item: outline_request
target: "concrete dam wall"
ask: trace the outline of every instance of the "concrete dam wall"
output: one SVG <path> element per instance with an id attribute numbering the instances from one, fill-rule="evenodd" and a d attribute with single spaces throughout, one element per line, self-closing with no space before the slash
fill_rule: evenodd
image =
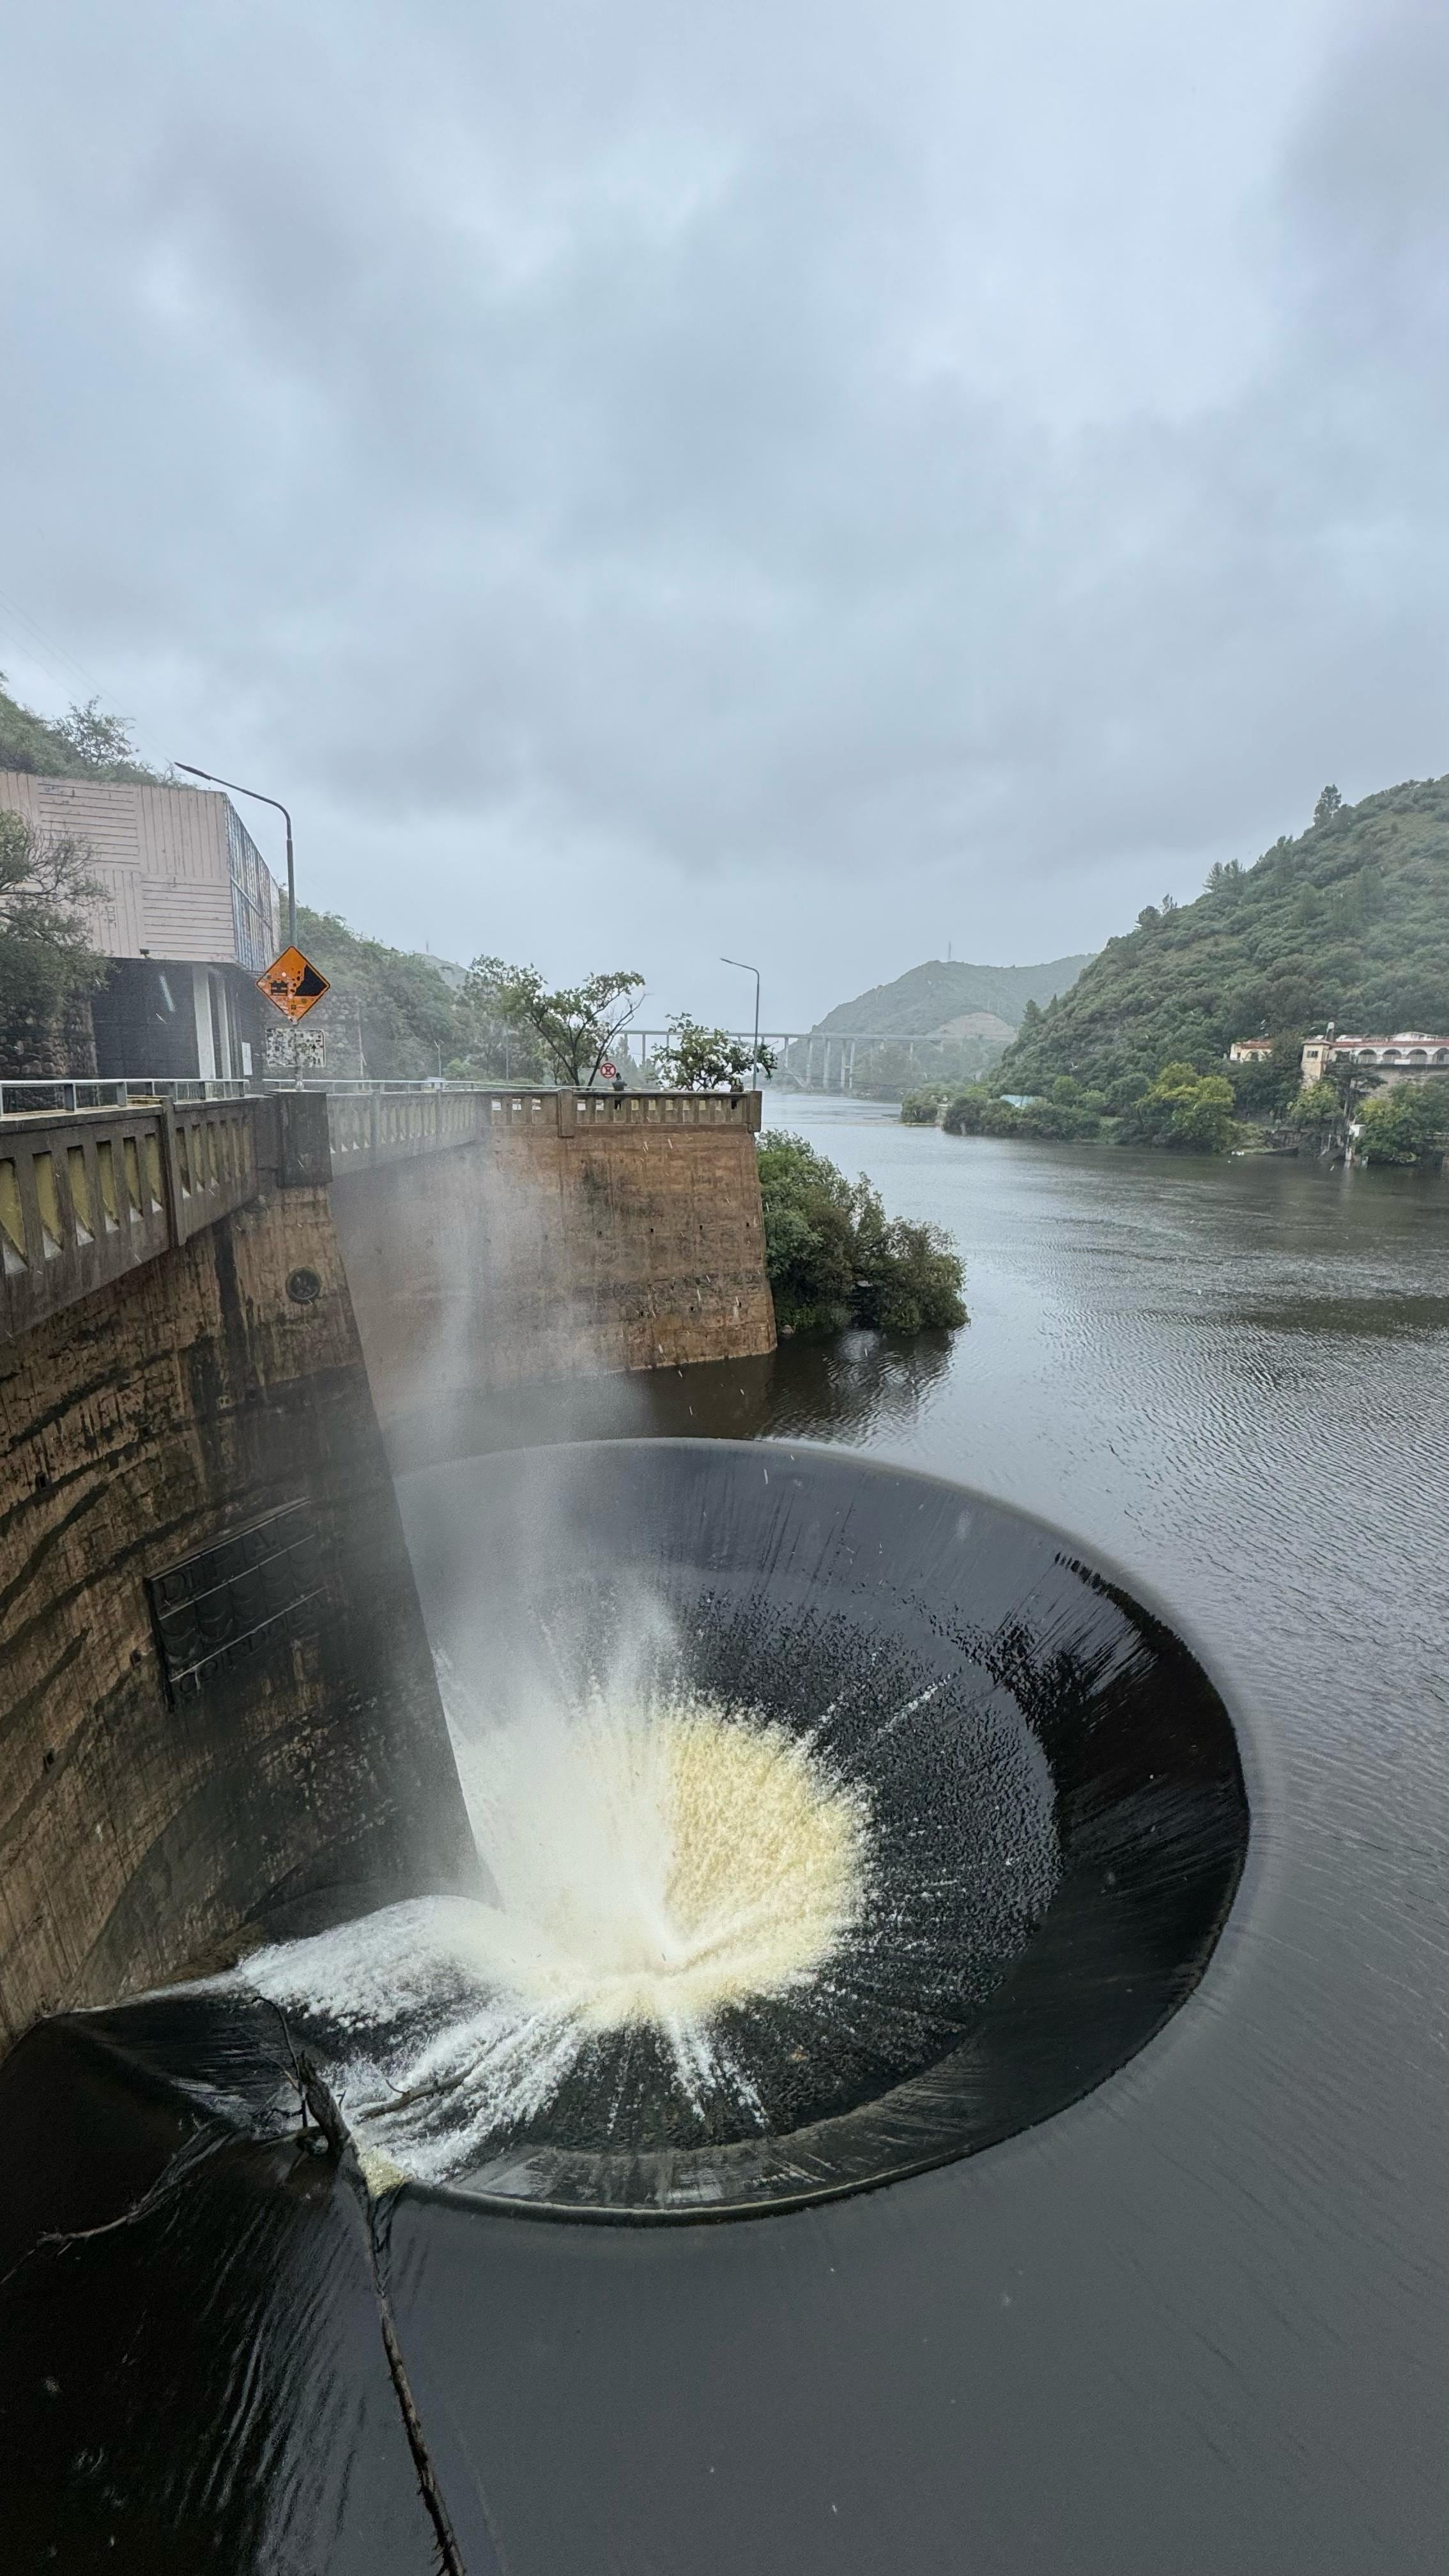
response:
<path id="1" fill-rule="evenodd" d="M 379 1428 L 488 1383 L 767 1351 L 773 1340 L 749 1102 L 622 1103 L 561 1095 L 329 1100 L 313 1094 L 172 1113 L 165 1105 L 0 1126 L 0 1249 L 4 1255 L 0 1398 L 0 2042 L 56 2009 L 110 2000 L 226 1957 L 261 1935 L 471 1879 L 476 1865 Z"/>
<path id="2" fill-rule="evenodd" d="M 760 1095 L 740 1099 L 558 1094 L 526 1096 L 489 1123 L 478 1150 L 373 1162 L 353 1174 L 344 1150 L 334 1156 L 333 1210 L 379 1417 L 389 1433 L 468 1406 L 481 1392 L 526 1380 L 744 1357 L 771 1351 L 775 1343 L 754 1138 Z"/>

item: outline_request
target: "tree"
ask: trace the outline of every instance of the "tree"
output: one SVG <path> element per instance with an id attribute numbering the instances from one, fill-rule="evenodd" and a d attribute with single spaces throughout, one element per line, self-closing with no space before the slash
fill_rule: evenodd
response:
<path id="1" fill-rule="evenodd" d="M 1347 1128 L 1343 1105 L 1335 1089 L 1327 1082 L 1321 1081 L 1305 1087 L 1290 1104 L 1287 1115 L 1290 1124 L 1301 1131 L 1318 1137 L 1325 1151 L 1334 1141 L 1341 1141 Z"/>
<path id="2" fill-rule="evenodd" d="M 1229 1065 L 1227 1077 L 1231 1082 L 1239 1114 L 1245 1117 L 1272 1120 L 1282 1117 L 1299 1089 L 1302 1045 L 1302 1033 L 1291 1031 L 1274 1036 L 1271 1055 Z"/>
<path id="3" fill-rule="evenodd" d="M 947 1104 L 942 1122 L 946 1132 L 959 1135 L 975 1135 L 986 1132 L 987 1113 L 994 1107 L 1009 1111 L 1009 1104 L 995 1101 L 985 1085 L 973 1085 L 962 1091 Z"/>
<path id="4" fill-rule="evenodd" d="M 94 699 L 86 708 L 72 706 L 67 717 L 58 723 L 41 718 L 8 695 L 0 672 L 0 769 L 67 777 L 98 776 L 119 782 L 168 784 L 134 755 L 125 721 L 102 715 Z"/>
<path id="5" fill-rule="evenodd" d="M 1313 822 L 1316 827 L 1331 821 L 1343 809 L 1344 801 L 1336 785 L 1329 784 L 1321 790 L 1314 809 Z"/>
<path id="6" fill-rule="evenodd" d="M 0 810 L 0 1069 L 16 1078 L 43 1078 L 60 1072 L 86 1069 L 76 1058 L 94 1059 L 90 1031 L 80 1024 L 82 997 L 104 978 L 107 960 L 92 950 L 76 908 L 102 891 L 87 873 L 92 861 L 88 845 L 72 837 L 47 836 L 16 812 Z"/>
<path id="7" fill-rule="evenodd" d="M 580 1088 L 591 1082 L 635 1010 L 645 978 L 629 970 L 595 974 L 576 987 L 547 991 L 536 968 L 509 966 L 497 957 L 479 957 L 468 970 L 463 989 L 464 1002 L 494 1015 L 500 1022 L 529 1036 L 539 1047 L 561 1085 Z"/>
<path id="8" fill-rule="evenodd" d="M 1241 863 L 1236 859 L 1226 862 L 1216 862 L 1210 867 L 1205 882 L 1205 891 L 1211 893 L 1229 892 L 1239 884 L 1245 873 Z"/>
<path id="9" fill-rule="evenodd" d="M 1288 1113 L 1292 1125 L 1320 1134 L 1324 1151 L 1334 1144 L 1345 1146 L 1357 1103 L 1378 1086 L 1380 1075 L 1370 1068 L 1358 1064 L 1350 1057 L 1331 1058 L 1320 1080 L 1301 1091 Z"/>
<path id="10" fill-rule="evenodd" d="M 1183 1151 L 1229 1152 L 1238 1137 L 1233 1086 L 1221 1075 L 1200 1076 L 1191 1062 L 1179 1061 L 1166 1065 L 1138 1101 L 1123 1114 L 1123 1133 L 1133 1140 Z"/>
<path id="11" fill-rule="evenodd" d="M 950 1092 L 948 1085 L 939 1083 L 928 1083 L 905 1095 L 901 1108 L 901 1123 L 920 1125 L 936 1125 L 940 1111 L 949 1102 Z"/>
<path id="12" fill-rule="evenodd" d="M 767 1269 L 780 1330 L 837 1330 L 852 1324 L 898 1333 L 955 1329 L 967 1320 L 962 1295 L 962 1262 L 940 1227 L 887 1219 L 879 1195 L 864 1176 L 853 1185 L 836 1166 L 795 1135 L 773 1133 L 761 1140 L 758 1159 L 763 1201 Z"/>
<path id="13" fill-rule="evenodd" d="M 766 1078 L 775 1071 L 775 1056 L 763 1043 L 756 1052 L 721 1029 L 704 1027 L 687 1014 L 678 1014 L 669 1021 L 667 1044 L 652 1061 L 662 1083 L 668 1088 L 690 1091 L 710 1091 L 726 1084 L 737 1089 L 749 1077 L 756 1063 Z"/>
<path id="14" fill-rule="evenodd" d="M 1449 1149 L 1449 1080 L 1436 1077 L 1422 1082 L 1407 1081 L 1394 1085 L 1386 1094 L 1365 1102 L 1356 1146 L 1366 1162 L 1404 1164 L 1440 1160 Z"/>
<path id="15" fill-rule="evenodd" d="M 83 706 L 72 702 L 66 716 L 55 725 L 55 732 L 70 745 L 79 760 L 89 769 L 103 772 L 119 766 L 139 767 L 139 755 L 131 737 L 129 720 L 102 712 L 95 696 Z"/>

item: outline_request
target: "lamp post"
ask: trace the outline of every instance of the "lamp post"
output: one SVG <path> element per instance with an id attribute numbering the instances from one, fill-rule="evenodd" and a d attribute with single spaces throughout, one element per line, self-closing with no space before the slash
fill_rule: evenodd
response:
<path id="1" fill-rule="evenodd" d="M 751 1068 L 751 1089 L 758 1089 L 759 1026 L 760 1022 L 760 969 L 743 961 L 720 958 L 722 962 L 754 975 L 756 984 L 752 1063 Z"/>
<path id="2" fill-rule="evenodd" d="M 296 910 L 292 824 L 289 811 L 280 801 L 178 761 L 173 766 L 189 775 L 268 804 L 283 815 L 286 834 L 287 905 L 288 915 L 288 945 L 296 945 Z"/>

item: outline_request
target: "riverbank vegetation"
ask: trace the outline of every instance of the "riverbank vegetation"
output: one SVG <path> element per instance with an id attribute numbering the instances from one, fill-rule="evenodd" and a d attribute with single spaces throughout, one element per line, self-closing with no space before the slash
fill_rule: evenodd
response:
<path id="1" fill-rule="evenodd" d="M 936 1125 L 953 1097 L 952 1086 L 944 1082 L 930 1082 L 906 1093 L 901 1104 L 901 1122 L 910 1125 Z"/>
<path id="2" fill-rule="evenodd" d="M 864 1176 L 854 1182 L 798 1136 L 776 1132 L 761 1138 L 758 1157 L 763 1203 L 767 1269 L 779 1332 L 832 1331 L 854 1324 L 898 1334 L 954 1329 L 966 1322 L 962 1261 L 945 1231 L 936 1225 L 886 1218 L 879 1194 Z"/>
<path id="3" fill-rule="evenodd" d="M 1232 1086 L 1222 1075 L 1199 1075 L 1188 1062 L 1165 1065 L 1152 1083 L 1139 1076 L 1128 1076 L 1108 1092 L 1059 1075 L 1047 1096 L 1014 1102 L 977 1085 L 946 1104 L 941 1122 L 950 1134 L 1147 1144 L 1177 1151 L 1230 1152 L 1241 1137 Z"/>
<path id="4" fill-rule="evenodd" d="M 1354 1151 L 1367 1163 L 1432 1164 L 1441 1162 L 1449 1148 L 1449 1083 L 1439 1080 L 1423 1083 L 1403 1082 L 1366 1101 L 1360 1113 Z"/>

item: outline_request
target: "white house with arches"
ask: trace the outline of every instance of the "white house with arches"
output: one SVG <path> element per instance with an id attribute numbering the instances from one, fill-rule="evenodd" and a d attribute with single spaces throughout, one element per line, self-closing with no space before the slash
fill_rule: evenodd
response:
<path id="1" fill-rule="evenodd" d="M 1322 1080 L 1332 1064 L 1351 1061 L 1375 1072 L 1382 1083 L 1449 1075 L 1449 1037 L 1417 1031 L 1400 1031 L 1387 1036 L 1340 1033 L 1331 1027 L 1324 1033 L 1307 1039 L 1301 1052 L 1302 1082 L 1305 1089 Z"/>

